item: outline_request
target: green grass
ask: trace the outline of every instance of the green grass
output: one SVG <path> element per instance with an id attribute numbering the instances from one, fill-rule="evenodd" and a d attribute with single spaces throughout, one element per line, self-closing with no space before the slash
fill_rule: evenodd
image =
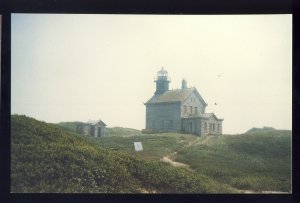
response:
<path id="1" fill-rule="evenodd" d="M 141 131 L 135 129 L 119 127 L 114 127 L 110 128 L 106 128 L 106 136 L 121 136 L 125 137 L 128 136 L 141 135 Z"/>
<path id="2" fill-rule="evenodd" d="M 100 138 L 90 137 L 87 136 L 86 139 L 103 147 L 109 149 L 125 152 L 132 155 L 135 155 L 142 158 L 148 158 L 158 160 L 163 156 L 168 155 L 173 152 L 181 149 L 184 145 L 188 145 L 192 141 L 196 140 L 196 137 L 192 135 L 183 134 L 179 136 L 173 133 L 159 133 L 161 134 L 139 135 L 126 137 L 119 135 L 121 136 L 108 137 L 110 136 Z M 143 148 L 144 150 L 140 152 L 135 152 L 134 147 L 134 142 L 142 142 Z"/>
<path id="3" fill-rule="evenodd" d="M 132 155 L 137 154 L 139 158 L 158 160 L 164 156 L 170 155 L 176 161 L 188 164 L 190 168 L 219 182 L 230 185 L 235 188 L 243 190 L 266 191 L 283 191 L 287 192 L 291 191 L 291 131 L 283 130 L 276 130 L 272 130 L 256 131 L 252 133 L 237 135 L 207 136 L 198 137 L 193 135 L 172 133 L 150 134 L 144 134 L 139 136 L 121 137 L 121 132 L 119 137 L 113 137 L 95 138 L 87 137 L 88 140 L 105 148 L 121 151 Z M 144 152 L 134 152 L 133 141 L 141 141 L 144 148 Z M 177 155 L 171 155 L 172 152 L 177 152 Z"/>
<path id="4" fill-rule="evenodd" d="M 151 159 L 147 160 L 135 156 L 131 156 L 122 152 L 105 149 L 98 144 L 61 127 L 53 124 L 48 124 L 25 116 L 13 115 L 11 119 L 11 192 L 15 193 L 24 192 L 36 193 L 43 192 L 56 192 L 71 193 L 75 192 L 94 193 L 139 193 L 143 191 L 154 191 L 160 193 L 218 193 L 235 192 L 237 191 L 225 184 L 221 184 L 200 173 L 188 170 L 173 167 L 168 164 Z"/>
<path id="5" fill-rule="evenodd" d="M 66 130 L 70 130 L 71 131 L 76 132 L 76 124 L 80 122 L 74 121 L 76 122 L 62 122 L 58 123 L 58 125 L 66 129 Z"/>
<path id="6" fill-rule="evenodd" d="M 197 146 L 197 145 L 178 151 L 176 158 L 177 161 L 183 162 L 191 165 L 191 167 L 200 173 L 202 173 L 220 182 L 229 184 L 233 187 L 241 189 L 247 189 L 257 191 L 291 191 L 291 131 L 270 131 L 268 132 L 238 135 L 225 135 L 218 137 L 212 137 L 205 143 Z"/>
<path id="7" fill-rule="evenodd" d="M 142 134 L 140 130 L 132 129 L 132 128 L 114 127 L 110 128 L 106 127 L 106 136 L 121 136 L 125 137 L 129 136 L 140 135 Z M 76 124 L 82 122 L 73 121 L 75 122 L 61 122 L 56 125 L 58 125 L 62 127 L 67 130 L 74 132 L 76 132 Z"/>
<path id="8" fill-rule="evenodd" d="M 218 193 L 237 192 L 234 188 L 242 190 L 291 192 L 291 131 L 270 129 L 260 130 L 252 130 L 247 133 L 239 135 L 206 136 L 200 137 L 194 135 L 173 133 L 143 134 L 138 130 L 122 128 L 110 128 L 106 137 L 97 138 L 77 135 L 74 131 L 74 121 L 63 125 L 46 124 L 24 116 L 12 116 L 12 162 L 11 191 L 16 192 L 88 192 L 121 193 L 138 193 L 145 189 L 165 193 Z M 178 154 L 170 156 L 175 160 L 190 165 L 190 169 L 176 168 L 168 164 L 158 161 L 164 156 L 170 155 L 174 152 Z M 135 153 L 133 142 L 142 141 L 144 151 Z"/>

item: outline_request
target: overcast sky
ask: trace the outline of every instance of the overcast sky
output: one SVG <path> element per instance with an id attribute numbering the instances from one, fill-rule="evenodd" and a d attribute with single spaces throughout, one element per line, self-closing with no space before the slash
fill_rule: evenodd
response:
<path id="1" fill-rule="evenodd" d="M 141 129 L 145 128 L 145 108 L 144 104 L 155 92 L 154 76 L 162 66 L 168 71 L 171 78 L 170 89 L 180 88 L 182 78 L 186 78 L 189 87 L 195 86 L 208 105 L 206 112 L 213 112 L 220 118 L 224 118 L 223 133 L 242 133 L 252 127 L 270 126 L 279 129 L 292 129 L 292 15 L 286 15 L 189 15 L 96 15 L 12 14 L 11 59 L 11 109 L 13 114 L 24 114 L 46 122 L 79 121 L 101 119 L 110 127 L 117 126 Z"/>

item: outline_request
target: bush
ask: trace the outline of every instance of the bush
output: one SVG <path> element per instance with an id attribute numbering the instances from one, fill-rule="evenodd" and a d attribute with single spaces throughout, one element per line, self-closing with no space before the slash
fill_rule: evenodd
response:
<path id="1" fill-rule="evenodd" d="M 142 129 L 142 134 L 153 134 L 158 133 L 154 131 L 149 129 Z"/>
<path id="2" fill-rule="evenodd" d="M 90 193 L 139 193 L 145 188 L 151 188 L 158 192 L 177 193 L 202 193 L 232 191 L 226 186 L 223 187 L 211 180 L 207 177 L 185 169 L 175 168 L 165 163 L 157 161 L 149 161 L 130 156 L 121 152 L 111 151 L 100 147 L 87 141 L 87 137 L 81 137 L 74 133 L 57 126 L 38 121 L 24 116 L 13 115 L 11 121 L 11 192 L 16 193 L 23 192 L 37 193 L 42 192 L 46 192 L 50 193 L 54 192 L 71 193 L 77 192 Z"/>

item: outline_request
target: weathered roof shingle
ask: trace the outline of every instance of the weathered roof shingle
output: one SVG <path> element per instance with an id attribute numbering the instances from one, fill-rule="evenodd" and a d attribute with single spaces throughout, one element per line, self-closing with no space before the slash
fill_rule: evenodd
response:
<path id="1" fill-rule="evenodd" d="M 95 125 L 99 123 L 106 126 L 106 124 L 101 120 L 89 120 L 87 123 L 91 125 Z"/>
<path id="2" fill-rule="evenodd" d="M 193 88 L 180 89 L 170 90 L 161 95 L 155 95 L 150 98 L 145 104 L 165 103 L 168 102 L 181 102 L 188 98 L 192 93 L 193 92 L 195 91 L 196 95 L 198 96 L 200 100 L 205 106 L 207 105 L 196 89 L 197 88 L 191 87 Z"/>
<path id="3" fill-rule="evenodd" d="M 201 118 L 208 119 L 212 117 L 213 117 L 217 120 L 219 121 L 223 121 L 224 119 L 219 118 L 213 113 L 201 113 L 197 114 L 189 116 L 191 118 Z"/>

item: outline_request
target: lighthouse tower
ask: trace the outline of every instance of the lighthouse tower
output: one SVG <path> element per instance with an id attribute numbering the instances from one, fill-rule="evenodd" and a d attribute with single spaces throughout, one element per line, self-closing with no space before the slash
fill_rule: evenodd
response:
<path id="1" fill-rule="evenodd" d="M 155 95 L 159 95 L 163 94 L 167 91 L 169 90 L 169 86 L 170 80 L 168 76 L 168 72 L 162 67 L 162 69 L 157 72 L 157 77 L 156 77 L 154 82 L 156 83 L 156 90 Z"/>

